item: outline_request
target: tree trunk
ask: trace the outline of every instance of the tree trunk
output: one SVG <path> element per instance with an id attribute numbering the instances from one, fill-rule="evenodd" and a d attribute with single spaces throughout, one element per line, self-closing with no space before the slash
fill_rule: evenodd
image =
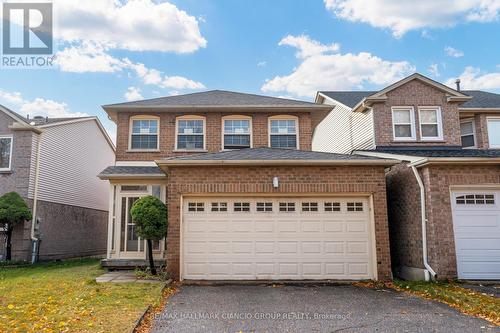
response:
<path id="1" fill-rule="evenodd" d="M 11 224 L 7 224 L 6 227 L 6 260 L 9 261 L 11 260 L 11 243 L 13 228 L 9 225 Z"/>
<path id="2" fill-rule="evenodd" d="M 157 274 L 154 262 L 152 244 L 152 240 L 150 239 L 147 240 L 148 251 L 149 263 L 152 276 Z"/>

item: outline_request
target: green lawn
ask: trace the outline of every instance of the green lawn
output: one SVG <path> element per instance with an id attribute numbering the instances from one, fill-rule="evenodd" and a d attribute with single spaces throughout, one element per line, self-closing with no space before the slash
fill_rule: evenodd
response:
<path id="1" fill-rule="evenodd" d="M 158 284 L 134 283 L 114 284 L 110 283 L 96 283 L 94 278 L 104 272 L 99 266 L 99 260 L 93 259 L 84 259 L 67 261 L 56 263 L 44 263 L 22 268 L 10 268 L 0 267 L 0 332 L 130 332 L 138 318 L 147 305 L 151 304 L 156 305 L 160 302 L 162 285 Z"/>
<path id="2" fill-rule="evenodd" d="M 451 282 L 437 282 L 407 281 L 395 280 L 391 285 L 397 289 L 421 296 L 425 298 L 439 301 L 447 304 L 460 310 L 461 312 L 483 318 L 497 325 L 500 325 L 500 299 L 495 297 L 491 296 L 475 291 L 461 287 L 459 284 Z"/>

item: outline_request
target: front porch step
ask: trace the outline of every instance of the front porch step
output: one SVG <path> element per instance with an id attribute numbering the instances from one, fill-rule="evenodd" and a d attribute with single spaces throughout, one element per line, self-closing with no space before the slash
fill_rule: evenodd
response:
<path id="1" fill-rule="evenodd" d="M 149 266 L 149 261 L 144 259 L 103 259 L 101 262 L 101 267 L 114 270 L 126 269 L 130 270 L 132 268 L 141 268 Z M 156 267 L 165 266 L 167 261 L 164 259 L 155 259 L 154 262 Z"/>

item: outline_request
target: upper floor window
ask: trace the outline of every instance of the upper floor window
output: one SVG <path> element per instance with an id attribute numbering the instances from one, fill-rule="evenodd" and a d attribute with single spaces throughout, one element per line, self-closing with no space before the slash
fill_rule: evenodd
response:
<path id="1" fill-rule="evenodd" d="M 394 136 L 394 140 L 416 140 L 415 131 L 415 122 L 414 111 L 412 107 L 396 107 L 392 109 L 393 131 Z"/>
<path id="2" fill-rule="evenodd" d="M 223 149 L 232 149 L 251 148 L 251 131 L 252 133 L 251 124 L 251 118 L 246 116 L 227 116 L 223 118 Z"/>
<path id="3" fill-rule="evenodd" d="M 159 150 L 159 139 L 158 141 L 159 125 L 158 127 L 159 122 L 158 118 L 152 117 L 144 117 L 135 117 L 131 118 L 131 126 L 130 149 L 135 150 Z"/>
<path id="4" fill-rule="evenodd" d="M 500 148 L 500 118 L 487 118 L 487 125 L 489 144 L 489 148 Z"/>
<path id="5" fill-rule="evenodd" d="M 441 109 L 438 107 L 423 107 L 419 109 L 420 135 L 422 140 L 443 140 L 442 128 Z"/>
<path id="6" fill-rule="evenodd" d="M 11 170 L 11 166 L 13 142 L 13 137 L 11 136 L 0 136 L 0 171 L 9 171 Z"/>
<path id="7" fill-rule="evenodd" d="M 475 147 L 476 146 L 475 141 L 475 132 L 474 123 L 473 119 L 467 119 L 469 120 L 465 120 L 461 121 L 460 125 L 461 137 L 461 143 L 463 148 L 471 147 Z"/>
<path id="8" fill-rule="evenodd" d="M 270 132 L 269 143 L 270 147 L 275 148 L 289 148 L 298 149 L 298 118 L 290 116 L 277 116 L 269 118 L 269 134 Z"/>
<path id="9" fill-rule="evenodd" d="M 176 150 L 205 150 L 205 118 L 200 116 L 184 116 L 177 118 L 176 131 Z"/>

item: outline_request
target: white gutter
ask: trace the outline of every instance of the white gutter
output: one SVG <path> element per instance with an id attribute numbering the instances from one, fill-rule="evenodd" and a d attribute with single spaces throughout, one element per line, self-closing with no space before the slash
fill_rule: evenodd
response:
<path id="1" fill-rule="evenodd" d="M 36 262 L 36 253 L 38 252 L 39 240 L 35 235 L 35 229 L 37 218 L 37 205 L 39 182 L 40 155 L 41 147 L 42 133 L 40 133 L 37 141 L 36 160 L 35 175 L 34 186 L 33 207 L 32 214 L 31 235 L 31 239 L 33 243 L 32 246 L 32 257 L 31 262 L 34 263 Z"/>
<path id="2" fill-rule="evenodd" d="M 427 220 L 426 213 L 425 192 L 425 188 L 422 181 L 419 173 L 416 167 L 410 164 L 410 166 L 414 174 L 420 188 L 421 209 L 422 229 L 422 242 L 423 262 L 425 269 L 426 267 L 427 272 L 431 274 L 433 280 L 437 279 L 436 278 L 437 274 L 429 264 L 427 254 L 427 233 L 426 228 Z M 429 282 L 429 278 L 428 274 L 425 274 L 425 280 Z"/>

